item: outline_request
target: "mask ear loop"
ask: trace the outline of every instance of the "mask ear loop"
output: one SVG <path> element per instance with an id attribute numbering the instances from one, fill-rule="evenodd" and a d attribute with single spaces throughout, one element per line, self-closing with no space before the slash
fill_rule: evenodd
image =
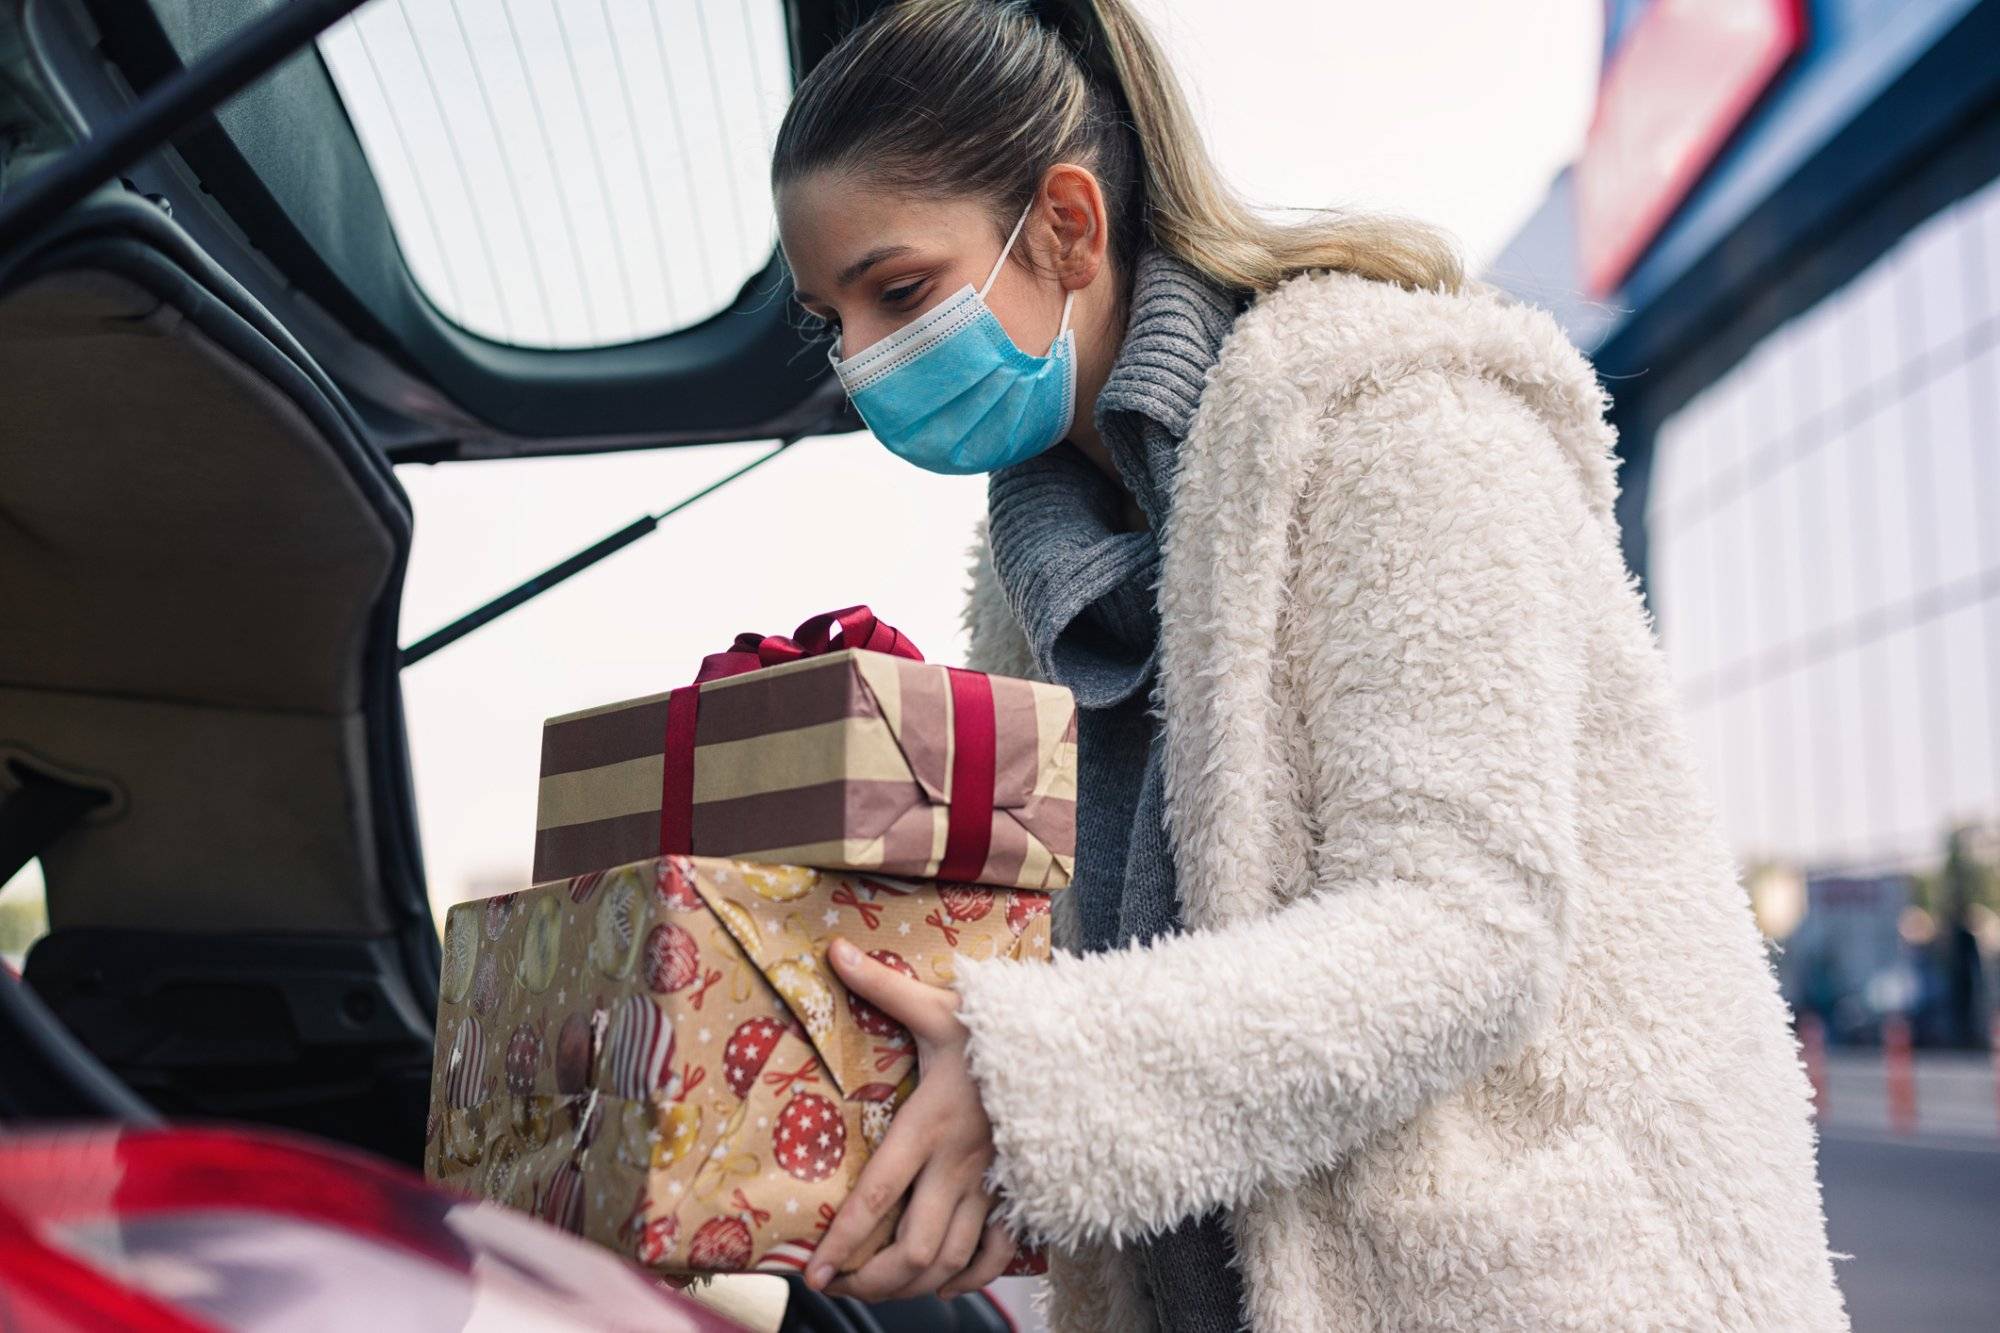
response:
<path id="1" fill-rule="evenodd" d="M 1033 208 L 1032 198 L 1013 228 L 993 268 L 977 293 L 982 305 L 1005 263 Z M 1066 291 L 1057 333 L 1051 343 L 1050 351 L 1069 328 L 1071 313 L 1076 293 L 1074 289 Z"/>
<path id="2" fill-rule="evenodd" d="M 979 299 L 984 302 L 1024 226 L 1033 206 L 1032 199 L 1018 219 L 990 273 L 978 292 Z"/>

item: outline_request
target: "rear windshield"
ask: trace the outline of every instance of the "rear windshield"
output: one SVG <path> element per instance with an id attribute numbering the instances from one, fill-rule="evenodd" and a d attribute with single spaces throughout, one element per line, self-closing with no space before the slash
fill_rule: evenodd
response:
<path id="1" fill-rule="evenodd" d="M 769 150 L 791 83 L 779 0 L 374 0 L 322 36 L 319 46 L 381 187 L 406 262 L 417 284 L 443 314 L 469 331 L 500 342 L 538 348 L 584 348 L 629 341 L 685 328 L 722 310 L 772 253 L 774 231 L 768 177 Z"/>

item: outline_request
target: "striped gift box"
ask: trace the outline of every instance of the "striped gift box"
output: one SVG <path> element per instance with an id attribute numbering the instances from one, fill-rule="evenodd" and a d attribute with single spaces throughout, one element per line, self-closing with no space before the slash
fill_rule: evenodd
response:
<path id="1" fill-rule="evenodd" d="M 680 852 L 1049 891 L 1067 886 L 1073 865 L 1075 814 L 1075 707 L 1069 690 L 1047 684 L 969 673 L 873 651 L 842 650 L 551 719 L 545 723 L 533 873 L 537 883 L 566 878 L 660 854 Z M 676 724 L 686 737 L 685 758 L 669 759 Z"/>

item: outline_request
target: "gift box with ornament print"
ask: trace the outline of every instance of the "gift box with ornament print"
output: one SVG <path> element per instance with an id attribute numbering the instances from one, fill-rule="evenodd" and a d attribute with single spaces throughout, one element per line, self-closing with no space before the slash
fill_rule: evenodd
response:
<path id="1" fill-rule="evenodd" d="M 666 1273 L 800 1270 L 917 1077 L 908 1031 L 842 985 L 826 960 L 826 945 L 839 934 L 901 972 L 946 985 L 958 956 L 1046 959 L 1049 952 L 1048 896 L 1037 891 L 930 883 L 714 858 L 660 857 L 449 909 L 425 1169 L 432 1180 L 526 1210 Z M 893 1235 L 893 1214 L 846 1267 L 856 1267 Z M 1026 1252 L 1016 1269 L 1039 1272 L 1039 1258 Z"/>

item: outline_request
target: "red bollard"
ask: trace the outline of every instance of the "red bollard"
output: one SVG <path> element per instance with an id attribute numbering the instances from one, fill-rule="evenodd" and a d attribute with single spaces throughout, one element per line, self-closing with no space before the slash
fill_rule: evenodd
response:
<path id="1" fill-rule="evenodd" d="M 1812 1088 L 1815 1119 L 1822 1123 L 1827 1120 L 1830 1104 L 1826 1063 L 1826 1042 L 1824 1022 L 1816 1013 L 1804 1013 L 1798 1019 L 1798 1029 L 1803 1061 Z M 1996 1078 L 2000 1078 L 2000 1065 L 1996 1065 Z"/>
<path id="2" fill-rule="evenodd" d="M 1888 1117 L 1891 1130 L 1902 1135 L 1916 1132 L 1918 1112 L 1913 1063 L 1911 1029 L 1907 1017 L 1896 1015 L 1884 1020 L 1882 1033 Z"/>

